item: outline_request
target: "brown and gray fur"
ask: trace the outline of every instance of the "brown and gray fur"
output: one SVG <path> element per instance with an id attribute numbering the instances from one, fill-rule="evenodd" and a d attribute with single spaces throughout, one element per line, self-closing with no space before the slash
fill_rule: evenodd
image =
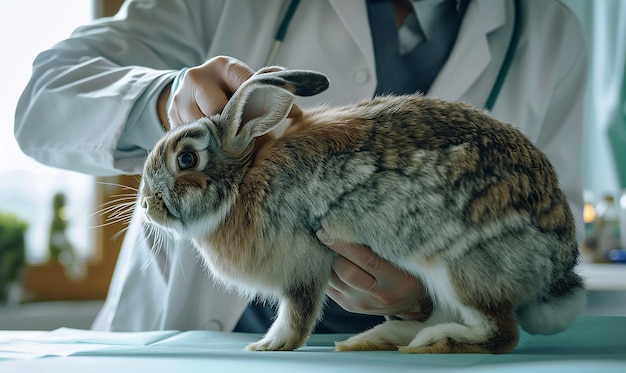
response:
<path id="1" fill-rule="evenodd" d="M 337 350 L 369 350 L 394 349 L 414 353 L 470 352 L 503 353 L 514 350 L 518 339 L 517 322 L 529 332 L 548 334 L 564 330 L 582 310 L 585 302 L 583 281 L 574 271 L 578 256 L 573 215 L 549 160 L 515 127 L 496 120 L 469 105 L 418 96 L 381 97 L 342 107 L 322 107 L 304 111 L 279 135 L 272 131 L 289 113 L 294 95 L 313 95 L 328 88 L 327 78 L 316 72 L 270 68 L 258 72 L 235 93 L 222 113 L 175 129 L 162 138 L 150 154 L 145 167 L 140 198 L 149 221 L 195 244 L 212 276 L 250 296 L 261 296 L 279 302 L 279 315 L 263 339 L 248 346 L 250 350 L 293 350 L 303 345 L 321 314 L 334 253 L 317 240 L 314 233 L 321 226 L 337 239 L 368 245 L 380 256 L 422 280 L 433 302 L 433 314 L 425 322 L 392 320 L 337 344 Z"/>

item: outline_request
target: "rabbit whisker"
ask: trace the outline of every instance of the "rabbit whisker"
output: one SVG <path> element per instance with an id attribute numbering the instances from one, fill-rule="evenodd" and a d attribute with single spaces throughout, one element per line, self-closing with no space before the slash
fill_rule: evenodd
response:
<path id="1" fill-rule="evenodd" d="M 110 202 L 104 203 L 99 206 L 100 208 L 90 215 L 90 217 L 96 215 L 101 216 L 107 213 L 121 208 L 125 208 L 129 206 L 133 206 L 137 202 L 133 200 L 116 199 L 116 200 Z"/>
<path id="2" fill-rule="evenodd" d="M 167 264 L 168 258 L 166 246 L 167 239 L 166 234 L 163 230 L 159 229 L 152 224 L 145 224 L 142 226 L 143 236 L 143 243 L 150 248 L 151 255 L 141 267 L 143 270 L 154 261 L 159 261 L 159 258 L 164 257 L 164 265 L 163 267 L 166 271 L 168 267 Z M 165 247 L 165 252 L 161 253 L 161 252 Z"/>
<path id="3" fill-rule="evenodd" d="M 118 206 L 115 208 L 110 210 L 109 212 L 112 213 L 106 218 L 107 222 L 109 220 L 115 219 L 119 217 L 126 216 L 131 216 L 134 211 L 134 204 L 130 205 L 122 206 Z"/>
<path id="4" fill-rule="evenodd" d="M 122 189 L 133 190 L 131 191 L 138 192 L 138 189 L 131 186 L 121 184 L 110 182 L 98 181 L 97 184 L 109 186 L 118 187 Z"/>
<path id="5" fill-rule="evenodd" d="M 91 229 L 96 229 L 105 227 L 118 223 L 122 223 L 126 225 L 129 225 L 130 221 L 130 216 L 126 217 L 120 218 L 119 219 L 100 224 L 95 225 L 88 227 Z"/>
<path id="6" fill-rule="evenodd" d="M 134 202 L 129 202 L 111 206 L 101 209 L 94 213 L 89 216 L 93 216 L 95 215 L 102 216 L 106 216 L 103 223 L 90 227 L 93 228 L 100 228 L 111 225 L 117 223 L 123 223 L 127 225 L 129 224 L 134 211 Z"/>
<path id="7" fill-rule="evenodd" d="M 113 241 L 117 240 L 120 236 L 126 233 L 130 227 L 130 226 L 127 221 L 126 223 L 126 227 L 125 227 L 121 229 L 116 233 L 112 236 L 111 235 L 111 240 Z"/>
<path id="8" fill-rule="evenodd" d="M 129 200 L 131 199 L 136 200 L 137 198 L 137 194 L 133 193 L 123 193 L 119 194 L 111 195 L 110 198 L 117 198 L 110 201 L 104 203 L 111 203 L 117 201 L 118 199 Z"/>

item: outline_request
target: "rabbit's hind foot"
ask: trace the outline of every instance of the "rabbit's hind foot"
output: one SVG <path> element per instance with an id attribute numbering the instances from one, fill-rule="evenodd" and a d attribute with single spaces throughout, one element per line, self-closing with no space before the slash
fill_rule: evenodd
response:
<path id="1" fill-rule="evenodd" d="M 399 345 L 407 345 L 424 326 L 422 323 L 416 321 L 394 320 L 386 322 L 366 331 L 351 337 L 347 340 L 335 343 L 335 347 L 336 351 L 370 351 L 377 350 L 382 351 L 397 350 Z"/>

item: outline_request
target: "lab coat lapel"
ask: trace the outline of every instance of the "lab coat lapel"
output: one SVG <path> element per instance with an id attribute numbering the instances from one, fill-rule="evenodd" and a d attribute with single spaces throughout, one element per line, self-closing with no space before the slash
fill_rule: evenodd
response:
<path id="1" fill-rule="evenodd" d="M 367 11 L 366 2 L 362 1 L 328 0 L 335 10 L 354 40 L 364 57 L 371 71 L 375 71 L 375 64 L 373 46 L 370 30 Z"/>
<path id="2" fill-rule="evenodd" d="M 456 42 L 448 59 L 429 90 L 427 95 L 452 100 L 459 100 L 486 69 L 492 58 L 491 50 L 495 47 L 490 44 L 488 38 L 489 33 L 505 25 L 506 21 L 506 5 L 504 1 L 472 0 L 468 5 Z"/>

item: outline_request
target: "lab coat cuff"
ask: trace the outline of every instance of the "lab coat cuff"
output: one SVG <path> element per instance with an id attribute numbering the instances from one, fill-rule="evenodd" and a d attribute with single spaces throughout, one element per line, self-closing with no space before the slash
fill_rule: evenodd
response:
<path id="1" fill-rule="evenodd" d="M 189 68 L 184 68 L 180 70 L 179 70 L 177 74 L 175 76 L 172 82 L 170 89 L 170 93 L 168 98 L 166 107 L 168 111 L 168 113 L 173 100 L 173 98 L 188 69 Z"/>
<path id="2" fill-rule="evenodd" d="M 158 98 L 164 87 L 171 83 L 177 71 L 168 71 L 166 72 L 159 72 L 156 76 L 153 74 L 147 74 L 143 79 L 149 79 L 149 83 L 143 88 L 141 93 L 136 98 L 131 110 L 128 115 L 127 124 L 118 139 L 116 150 L 114 156 L 115 162 L 114 167 L 126 173 L 140 173 L 147 154 L 165 133 L 158 114 L 157 105 Z"/>
<path id="3" fill-rule="evenodd" d="M 134 149 L 151 150 L 159 139 L 164 135 L 165 131 L 162 126 L 158 113 L 157 106 L 157 102 L 160 94 L 164 88 L 168 84 L 174 79 L 176 72 L 169 71 L 153 78 L 152 82 L 148 85 L 137 99 L 129 115 L 126 127 L 118 143 L 118 150 L 125 151 L 131 151 Z"/>

